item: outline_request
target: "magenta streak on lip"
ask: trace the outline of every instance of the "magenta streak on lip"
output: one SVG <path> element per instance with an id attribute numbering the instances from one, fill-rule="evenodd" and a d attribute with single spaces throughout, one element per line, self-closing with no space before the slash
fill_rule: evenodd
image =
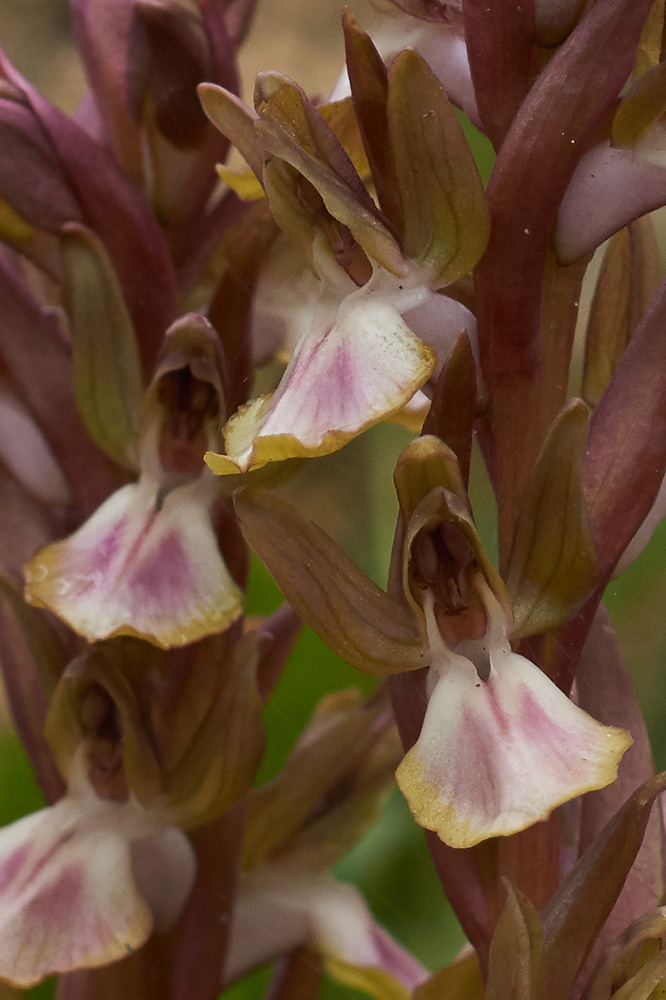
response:
<path id="1" fill-rule="evenodd" d="M 97 574 L 106 574 L 119 548 L 127 522 L 127 518 L 121 518 L 111 529 L 94 549 L 79 550 L 80 563 L 83 569 L 86 563 L 86 556 L 91 555 L 94 560 L 92 572 L 90 570 L 78 580 L 76 590 L 78 594 L 82 596 L 95 589 Z"/>
<path id="2" fill-rule="evenodd" d="M 76 903 L 80 902 L 82 895 L 82 877 L 79 868 L 70 865 L 60 875 L 59 879 L 47 887 L 28 903 L 28 908 L 32 918 L 46 924 L 53 922 L 54 913 L 59 913 L 63 916 L 74 908 Z"/>
<path id="3" fill-rule="evenodd" d="M 18 875 L 22 869 L 29 853 L 29 845 L 23 845 L 15 850 L 0 866 L 0 891 L 7 889 Z"/>
<path id="4" fill-rule="evenodd" d="M 567 733 L 544 710 L 528 690 L 523 692 L 521 703 L 521 722 L 527 733 L 541 744 L 548 747 L 549 764 L 565 778 L 570 774 L 572 762 L 567 750 Z"/>
<path id="5" fill-rule="evenodd" d="M 453 783 L 453 790 L 457 799 L 472 813 L 495 814 L 499 808 L 497 790 L 493 781 L 494 769 L 494 757 L 490 751 L 489 742 L 476 714 L 472 711 L 464 710 L 457 732 L 457 755 L 459 759 L 458 766 L 451 769 L 452 776 L 456 778 Z"/>
<path id="6" fill-rule="evenodd" d="M 119 546 L 126 523 L 126 519 L 122 518 L 102 540 L 102 541 L 95 551 L 99 558 L 100 565 L 99 569 L 106 569 L 118 550 Z"/>
<path id="7" fill-rule="evenodd" d="M 128 581 L 128 587 L 139 602 L 145 602 L 150 599 L 157 603 L 158 607 L 182 593 L 186 580 L 189 584 L 189 563 L 176 531 L 169 533 L 162 541 L 159 547 L 149 558 L 141 561 Z"/>
<path id="8" fill-rule="evenodd" d="M 54 913 L 59 915 L 61 924 L 70 929 L 70 946 L 63 956 L 63 965 L 78 961 L 82 956 L 100 951 L 113 941 L 115 936 L 104 919 L 90 909 L 84 888 L 84 880 L 81 872 L 78 868 L 71 866 L 61 873 L 60 878 L 29 902 L 25 909 L 25 923 L 27 927 L 36 926 L 53 927 Z M 57 943 L 63 944 L 63 935 L 61 934 Z"/>
<path id="9" fill-rule="evenodd" d="M 92 569 L 88 568 L 86 576 L 80 581 L 77 589 L 80 596 L 96 588 L 96 575 L 101 573 L 103 579 L 110 564 L 120 545 L 123 532 L 126 528 L 128 519 L 125 517 L 120 520 L 95 547 L 81 553 L 84 562 L 86 554 L 90 554 L 94 560 Z M 117 567 L 112 577 L 113 581 L 122 579 L 127 566 L 135 559 L 142 545 L 149 534 L 157 517 L 158 511 L 152 510 L 141 530 L 133 542 L 121 565 Z M 111 592 L 112 588 L 108 589 L 107 593 Z"/>
<path id="10" fill-rule="evenodd" d="M 48 865 L 57 854 L 60 848 L 75 836 L 72 830 L 64 831 L 61 836 L 46 852 L 36 857 L 34 861 L 30 864 L 30 845 L 20 848 L 0 867 L 0 889 L 9 888 L 12 882 L 17 881 L 18 885 L 13 885 L 13 891 L 17 893 L 39 875 Z M 5 868 L 10 865 L 8 876 L 5 881 Z M 19 877 L 23 874 L 23 878 Z"/>

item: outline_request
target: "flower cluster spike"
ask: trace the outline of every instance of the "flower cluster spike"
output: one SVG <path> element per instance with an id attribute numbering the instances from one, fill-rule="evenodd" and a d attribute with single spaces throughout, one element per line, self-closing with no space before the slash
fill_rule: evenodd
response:
<path id="1" fill-rule="evenodd" d="M 70 0 L 73 32 L 89 88 L 72 117 L 55 108 L 0 52 L 0 662 L 10 712 L 46 802 L 0 830 L 0 990 L 23 990 L 57 975 L 60 1000 L 212 1000 L 271 963 L 270 1000 L 318 1000 L 323 978 L 377 1000 L 654 1000 L 666 989 L 664 821 L 656 804 L 666 788 L 603 595 L 608 582 L 641 557 L 666 510 L 666 292 L 656 208 L 666 207 L 666 14 L 663 0 L 385 0 L 367 31 L 341 10 L 345 65 L 329 96 L 313 96 L 285 74 L 259 72 L 252 95 L 241 93 L 237 49 L 246 42 L 257 0 Z M 412 954 L 373 880 L 396 858 L 403 887 L 411 882 L 406 824 L 423 827 L 440 885 L 468 940 L 456 957 L 438 918 L 420 899 Z M 270 614 L 255 613 L 263 577 L 252 548 L 286 599 Z M 295 646 L 306 623 L 338 660 Z M 394 487 L 398 497 L 392 550 L 384 542 Z M 386 588 L 359 567 L 389 565 Z"/>

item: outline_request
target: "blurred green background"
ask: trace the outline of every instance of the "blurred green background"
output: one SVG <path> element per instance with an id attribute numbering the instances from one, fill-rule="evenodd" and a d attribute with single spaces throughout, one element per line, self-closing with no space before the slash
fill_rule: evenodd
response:
<path id="1" fill-rule="evenodd" d="M 414 824 L 398 792 L 392 792 L 381 820 L 337 867 L 337 876 L 359 885 L 377 918 L 427 965 L 435 969 L 454 956 L 465 941 L 434 874 L 421 830 Z M 309 463 L 285 490 L 322 523 L 379 583 L 384 585 L 396 513 L 391 477 L 394 460 L 410 436 L 403 429 L 387 425 L 372 430 L 337 455 Z M 663 677 L 666 658 L 666 524 L 656 534 L 646 552 L 607 592 L 607 603 L 617 627 L 651 731 L 658 766 L 666 767 L 666 697 Z M 343 60 L 338 0 L 290 0 L 260 0 L 257 21 L 241 57 L 246 96 L 258 69 L 277 69 L 296 78 L 311 93 L 331 91 Z M 0 42 L 21 70 L 65 110 L 72 111 L 86 86 L 72 46 L 66 0 L 0 0 Z M 373 683 L 342 663 L 306 628 L 286 672 L 264 713 L 269 741 L 259 780 L 266 780 L 278 771 L 317 702 L 328 692 L 351 686 L 367 692 Z M 3 711 L 0 715 L 0 824 L 8 823 L 42 805 L 28 764 Z M 472 481 L 472 496 L 480 530 L 491 552 L 495 549 L 493 499 L 477 456 Z M 268 613 L 278 605 L 281 597 L 262 565 L 254 563 L 249 596 L 249 613 Z M 235 1000 L 257 1000 L 265 994 L 271 970 L 263 970 L 224 993 Z M 485 179 L 493 161 L 488 143 L 472 129 L 468 130 Z M 326 982 L 323 1000 L 360 996 L 356 991 Z M 351 6 L 362 24 L 368 25 L 369 0 Z M 53 995 L 53 983 L 47 983 L 25 994 L 43 999 Z"/>

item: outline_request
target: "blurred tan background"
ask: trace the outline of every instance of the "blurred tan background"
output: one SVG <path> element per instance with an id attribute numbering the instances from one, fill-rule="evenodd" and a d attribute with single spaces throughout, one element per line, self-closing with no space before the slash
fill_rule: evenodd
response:
<path id="1" fill-rule="evenodd" d="M 252 81 L 259 70 L 278 70 L 294 78 L 310 93 L 329 93 L 337 79 L 343 59 L 343 47 L 340 26 L 341 4 L 336 0 L 261 0 L 253 27 L 240 55 L 245 97 L 251 97 Z M 72 111 L 85 88 L 85 83 L 71 40 L 68 0 L 0 0 L 0 44 L 22 72 L 63 109 Z M 355 0 L 350 6 L 361 23 L 367 25 L 371 16 L 369 0 Z"/>

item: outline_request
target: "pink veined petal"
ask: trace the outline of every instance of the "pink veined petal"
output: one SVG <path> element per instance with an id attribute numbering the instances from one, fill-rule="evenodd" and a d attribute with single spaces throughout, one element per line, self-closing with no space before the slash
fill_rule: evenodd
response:
<path id="1" fill-rule="evenodd" d="M 130 865 L 130 839 L 143 829 L 144 836 L 151 830 L 147 812 L 133 802 L 121 803 L 106 801 L 89 794 L 83 797 L 68 795 L 56 805 L 29 816 L 0 831 L 0 977 L 22 988 L 38 982 L 50 974 L 104 965 L 126 956 L 144 943 L 152 928 L 151 910 L 137 891 Z"/>
<path id="2" fill-rule="evenodd" d="M 435 292 L 429 292 L 422 303 L 404 314 L 405 322 L 418 338 L 433 348 L 437 356 L 437 363 L 428 381 L 429 386 L 434 386 L 461 332 L 466 333 L 477 363 L 478 394 L 482 396 L 481 372 L 478 354 L 478 343 L 476 319 L 470 310 L 456 300 Z M 397 423 L 416 433 L 420 432 L 430 407 L 430 400 L 424 391 L 418 390 L 404 406 L 389 418 L 393 422 Z"/>
<path id="3" fill-rule="evenodd" d="M 617 149 L 604 142 L 594 147 L 583 156 L 572 178 L 559 210 L 556 234 L 556 249 L 561 262 L 568 264 L 588 253 L 631 221 L 666 203 L 666 155 L 662 164 L 650 159 L 647 150 L 637 147 Z"/>
<path id="4" fill-rule="evenodd" d="M 392 938 L 374 919 L 357 889 L 325 874 L 300 873 L 287 867 L 282 871 L 275 866 L 243 876 L 232 925 L 225 975 L 225 981 L 233 981 L 250 969 L 306 944 L 319 950 L 331 966 L 333 974 L 345 967 L 380 971 L 410 991 L 428 977 L 428 971 Z"/>
<path id="5" fill-rule="evenodd" d="M 364 430 L 400 409 L 426 380 L 433 369 L 435 360 L 432 350 L 415 337 L 387 296 L 373 293 L 364 287 L 346 298 L 339 307 L 334 325 L 322 331 L 314 330 L 302 338 L 276 391 L 270 396 L 254 400 L 230 419 L 225 431 L 226 456 L 205 455 L 209 467 L 219 474 L 261 467 L 271 461 L 328 454 L 337 450 Z"/>
<path id="6" fill-rule="evenodd" d="M 42 549 L 26 566 L 26 594 L 29 601 L 47 607 L 89 641 L 119 635 L 137 635 L 165 648 L 188 643 L 226 628 L 242 611 L 242 596 L 225 566 L 210 521 L 211 483 L 201 480 L 173 489 L 160 504 L 156 481 L 145 478 L 116 492 L 71 537 Z"/>
<path id="7" fill-rule="evenodd" d="M 439 670 L 419 739 L 398 768 L 396 778 L 419 824 L 436 832 L 444 842 L 455 848 L 469 847 L 491 837 L 510 835 L 546 818 L 555 807 L 587 791 L 604 787 L 616 779 L 618 762 L 632 740 L 627 732 L 601 725 L 576 706 L 529 660 L 503 649 L 491 654 L 491 670 L 487 681 L 481 681 L 472 662 L 452 652 Z"/>
<path id="8" fill-rule="evenodd" d="M 312 909 L 314 936 L 314 942 L 328 960 L 333 972 L 337 964 L 362 969 L 371 969 L 384 972 L 411 992 L 429 976 L 427 970 L 380 926 L 375 921 L 360 893 L 353 886 L 337 882 L 326 875 L 321 875 L 313 892 Z"/>

